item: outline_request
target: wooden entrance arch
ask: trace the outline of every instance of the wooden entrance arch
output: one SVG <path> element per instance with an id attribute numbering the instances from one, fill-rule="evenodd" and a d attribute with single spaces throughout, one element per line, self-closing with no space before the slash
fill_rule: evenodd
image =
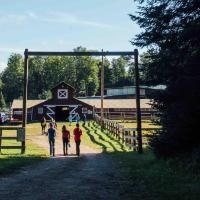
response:
<path id="1" fill-rule="evenodd" d="M 109 51 L 91 52 L 90 51 L 84 52 L 64 52 L 36 51 L 30 51 L 27 49 L 25 49 L 24 56 L 24 77 L 23 108 L 23 121 L 22 126 L 25 130 L 25 134 L 26 132 L 27 116 L 27 96 L 28 88 L 27 90 L 28 82 L 28 62 L 29 56 L 100 56 L 102 57 L 101 70 L 101 116 L 101 123 L 103 120 L 103 97 L 104 93 L 103 82 L 104 82 L 103 78 L 104 72 L 103 57 L 106 56 L 134 56 L 135 70 L 135 75 L 136 95 L 136 107 L 137 113 L 136 111 L 137 121 L 137 128 L 138 138 L 137 136 L 138 142 L 138 152 L 141 153 L 143 152 L 142 143 L 142 138 L 141 117 L 140 100 L 139 79 L 138 58 L 138 50 L 136 49 L 133 51 Z M 24 147 L 25 147 L 25 142 L 23 143 Z"/>

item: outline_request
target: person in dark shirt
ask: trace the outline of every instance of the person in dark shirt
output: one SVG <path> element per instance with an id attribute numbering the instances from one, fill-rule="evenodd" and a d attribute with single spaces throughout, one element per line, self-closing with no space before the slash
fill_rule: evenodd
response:
<path id="1" fill-rule="evenodd" d="M 74 138 L 76 145 L 76 155 L 79 156 L 80 156 L 80 147 L 81 139 L 82 131 L 79 127 L 79 125 L 77 122 L 76 127 L 73 132 L 74 134 Z"/>
<path id="2" fill-rule="evenodd" d="M 49 124 L 50 128 L 48 130 L 48 137 L 50 148 L 50 156 L 53 156 L 51 155 L 55 156 L 55 140 L 56 132 L 54 128 L 53 129 L 53 124 L 51 123 Z"/>
<path id="3" fill-rule="evenodd" d="M 63 152 L 64 156 L 67 155 L 68 155 L 68 145 L 70 141 L 70 131 L 68 130 L 67 129 L 65 125 L 63 125 L 62 129 L 62 133 L 63 147 Z"/>

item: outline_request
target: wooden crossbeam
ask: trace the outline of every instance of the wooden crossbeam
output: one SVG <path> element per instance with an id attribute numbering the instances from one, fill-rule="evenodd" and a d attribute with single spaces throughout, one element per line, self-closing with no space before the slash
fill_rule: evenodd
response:
<path id="1" fill-rule="evenodd" d="M 21 149 L 23 147 L 21 146 L 1 146 L 1 149 Z"/>
<path id="2" fill-rule="evenodd" d="M 19 138 L 17 137 L 9 137 L 2 136 L 1 135 L 0 140 L 2 139 L 11 140 L 17 140 Z"/>
<path id="3" fill-rule="evenodd" d="M 43 51 L 27 51 L 27 55 L 30 56 L 128 56 L 135 55 L 135 52 L 133 51 L 108 51 L 94 52 L 90 51 L 92 52 L 61 52 L 45 51 L 47 52 Z"/>

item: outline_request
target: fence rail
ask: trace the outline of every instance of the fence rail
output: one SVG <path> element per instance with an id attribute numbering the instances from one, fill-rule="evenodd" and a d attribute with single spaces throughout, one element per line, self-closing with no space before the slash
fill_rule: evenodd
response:
<path id="1" fill-rule="evenodd" d="M 125 111 L 127 112 L 119 111 L 112 111 L 110 112 L 104 112 L 104 118 L 111 120 L 135 120 L 136 118 L 136 112 L 129 112 Z M 148 119 L 146 120 L 152 119 L 150 120 L 156 119 L 156 112 L 148 111 L 150 112 L 146 111 L 142 111 L 144 112 L 141 112 L 141 118 L 144 119 Z M 96 112 L 97 115 L 100 115 L 100 112 Z"/>
<path id="2" fill-rule="evenodd" d="M 112 136 L 130 148 L 132 148 L 135 152 L 138 148 L 137 135 L 137 129 L 135 128 L 127 128 L 119 124 L 118 122 L 103 118 L 103 128 L 107 129 Z M 151 128 L 144 128 L 141 130 L 146 131 L 148 132 L 144 134 L 143 135 L 143 145 L 147 145 L 149 144 L 149 140 L 152 136 L 153 135 L 148 133 L 150 133 L 156 132 L 154 131 L 159 129 Z M 94 118 L 97 124 L 101 125 L 101 118 L 99 115 L 95 114 Z"/>
<path id="3" fill-rule="evenodd" d="M 25 151 L 25 128 L 21 127 L 0 127 L 0 154 L 2 149 L 21 149 L 21 153 L 24 153 Z M 15 146 L 17 145 L 13 146 L 13 145 L 8 146 L 6 145 L 2 146 L 2 141 L 5 140 L 16 140 L 17 142 L 21 142 L 21 145 Z M 17 132 L 15 132 L 16 136 L 3 136 L 4 132 L 5 131 L 9 132 L 10 131 L 13 130 Z"/>

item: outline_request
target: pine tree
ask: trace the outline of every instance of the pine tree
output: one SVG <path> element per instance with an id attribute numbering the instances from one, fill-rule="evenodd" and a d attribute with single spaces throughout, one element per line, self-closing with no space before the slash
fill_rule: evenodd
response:
<path id="1" fill-rule="evenodd" d="M 156 155 L 163 157 L 173 156 L 179 154 L 191 152 L 200 147 L 200 139 L 198 131 L 193 131 L 199 129 L 198 125 L 200 117 L 200 92 L 199 88 L 200 78 L 200 61 L 199 57 L 200 53 L 200 5 L 199 0 L 142 0 L 136 0 L 140 3 L 138 15 L 130 15 L 132 20 L 136 21 L 144 31 L 133 40 L 133 44 L 142 47 L 146 47 L 149 49 L 150 59 L 152 61 L 147 64 L 146 77 L 148 77 L 148 82 L 152 84 L 164 84 L 168 87 L 165 90 L 154 96 L 154 105 L 161 114 L 160 117 L 160 122 L 163 131 L 159 132 L 159 136 L 152 140 L 151 145 Z"/>

